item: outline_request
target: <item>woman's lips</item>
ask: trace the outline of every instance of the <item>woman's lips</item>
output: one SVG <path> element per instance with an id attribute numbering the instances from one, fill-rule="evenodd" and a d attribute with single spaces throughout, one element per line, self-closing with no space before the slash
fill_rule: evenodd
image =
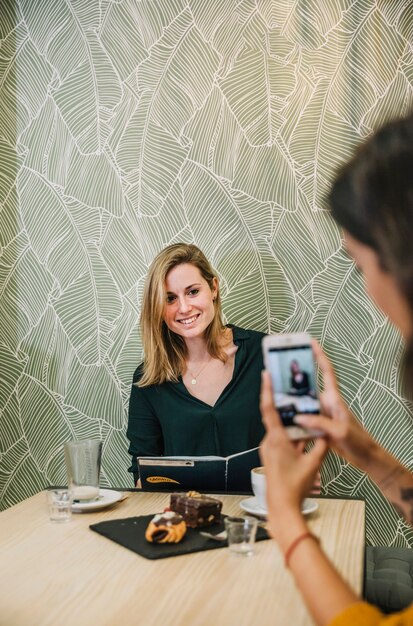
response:
<path id="1" fill-rule="evenodd" d="M 183 325 L 189 325 L 193 323 L 198 318 L 200 314 L 197 314 L 188 318 L 177 320 L 177 322 Z"/>

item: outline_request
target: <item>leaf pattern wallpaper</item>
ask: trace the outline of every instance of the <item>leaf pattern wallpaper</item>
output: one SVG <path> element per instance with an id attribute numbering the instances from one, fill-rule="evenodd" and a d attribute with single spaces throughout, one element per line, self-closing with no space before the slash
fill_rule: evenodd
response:
<path id="1" fill-rule="evenodd" d="M 142 356 L 138 327 L 142 289 L 149 263 L 158 251 L 174 241 L 196 242 L 212 261 L 221 279 L 226 320 L 267 332 L 307 330 L 319 339 L 336 366 L 343 395 L 363 424 L 408 467 L 412 467 L 413 427 L 410 407 L 401 396 L 397 370 L 402 350 L 401 338 L 365 295 L 361 280 L 343 249 L 341 234 L 330 219 L 323 200 L 335 170 L 372 131 L 390 117 L 408 112 L 413 102 L 413 4 L 408 0 L 33 0 L 2 0 L 0 7 L 0 500 L 3 509 L 51 484 L 65 483 L 62 443 L 72 438 L 100 437 L 104 443 L 102 484 L 109 486 L 132 486 L 125 433 L 131 377 Z M 325 494 L 362 497 L 367 500 L 367 541 L 374 544 L 413 545 L 413 534 L 365 475 L 331 454 L 321 471 Z"/>

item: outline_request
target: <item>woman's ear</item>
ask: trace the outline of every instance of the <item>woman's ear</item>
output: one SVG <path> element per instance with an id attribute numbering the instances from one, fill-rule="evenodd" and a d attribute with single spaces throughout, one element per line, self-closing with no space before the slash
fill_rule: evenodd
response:
<path id="1" fill-rule="evenodd" d="M 212 282 L 212 286 L 211 290 L 213 299 L 214 302 L 216 300 L 218 293 L 219 285 L 218 278 L 216 277 L 214 277 Z"/>

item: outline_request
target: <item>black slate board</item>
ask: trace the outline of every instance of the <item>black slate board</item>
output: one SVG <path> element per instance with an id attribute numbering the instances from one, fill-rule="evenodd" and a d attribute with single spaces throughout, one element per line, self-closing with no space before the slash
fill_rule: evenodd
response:
<path id="1" fill-rule="evenodd" d="M 203 530 L 216 534 L 224 530 L 224 515 L 220 524 L 198 529 L 188 528 L 185 536 L 179 544 L 155 544 L 145 541 L 145 531 L 154 514 L 149 515 L 106 521 L 90 525 L 92 530 L 148 559 L 158 559 L 225 547 L 227 546 L 227 542 L 220 542 L 203 537 L 199 531 Z M 256 541 L 270 539 L 264 528 L 258 526 Z"/>

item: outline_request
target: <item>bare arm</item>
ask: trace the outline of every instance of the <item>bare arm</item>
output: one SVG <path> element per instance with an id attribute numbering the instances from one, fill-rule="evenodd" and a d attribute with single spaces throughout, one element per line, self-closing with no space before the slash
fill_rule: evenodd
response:
<path id="1" fill-rule="evenodd" d="M 352 591 L 337 572 L 320 547 L 313 539 L 301 541 L 292 554 L 289 567 L 295 579 L 296 584 L 299 589 L 308 608 L 317 624 L 324 626 L 328 624 L 338 615 L 350 606 L 360 601 L 356 594 Z"/>
<path id="2" fill-rule="evenodd" d="M 261 410 L 267 433 L 261 445 L 261 457 L 266 468 L 267 484 L 267 499 L 269 515 L 269 530 L 285 555 L 296 539 L 309 530 L 300 511 L 301 502 L 313 482 L 320 463 L 327 449 L 326 441 L 319 439 L 311 451 L 304 455 L 290 442 L 287 436 L 273 405 L 271 383 L 266 371 L 263 375 Z M 328 560 L 315 540 L 309 537 L 299 542 L 291 554 L 289 565 L 305 601 L 317 624 L 325 626 L 337 615 L 349 606 L 360 600 L 342 579 Z M 278 514 L 281 507 L 283 515 Z"/>
<path id="3" fill-rule="evenodd" d="M 340 396 L 333 368 L 319 346 L 315 341 L 313 347 L 323 375 L 324 389 L 320 399 L 323 416 L 297 416 L 294 421 L 305 426 L 323 431 L 326 438 L 317 439 L 313 448 L 303 456 L 288 438 L 274 407 L 271 381 L 267 372 L 263 373 L 261 400 L 261 411 L 267 433 L 261 445 L 261 456 L 266 469 L 267 483 L 267 498 L 269 517 L 269 531 L 284 553 L 290 554 L 289 566 L 306 603 L 318 626 L 325 626 L 351 606 L 355 609 L 360 600 L 348 586 L 325 556 L 317 542 L 310 536 L 295 543 L 300 536 L 309 532 L 299 506 L 311 484 L 328 447 L 335 449 L 338 453 L 370 476 L 408 522 L 413 523 L 413 475 L 394 457 L 380 446 L 362 427 L 350 411 Z M 364 611 L 374 612 L 374 623 L 380 619 L 380 612 L 366 605 Z M 296 544 L 291 553 L 289 547 Z M 281 507 L 284 515 L 278 514 Z"/>

